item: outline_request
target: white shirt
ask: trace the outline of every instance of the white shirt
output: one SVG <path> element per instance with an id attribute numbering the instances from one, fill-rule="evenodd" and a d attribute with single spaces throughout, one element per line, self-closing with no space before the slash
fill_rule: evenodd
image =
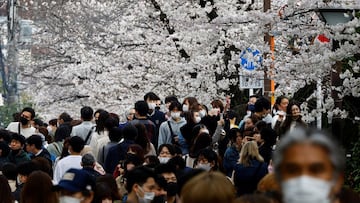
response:
<path id="1" fill-rule="evenodd" d="M 80 155 L 68 155 L 57 162 L 57 163 L 54 170 L 53 181 L 54 184 L 58 184 L 62 177 L 69 169 L 73 168 L 78 169 L 82 169 L 81 162 L 82 156 Z"/>
<path id="2" fill-rule="evenodd" d="M 22 126 L 20 123 L 20 133 L 19 130 L 19 122 L 12 122 L 7 126 L 6 130 L 8 130 L 12 132 L 18 133 L 22 135 L 26 138 L 27 138 L 36 133 L 36 129 L 35 128 L 31 126 L 30 128 L 22 128 Z"/>
<path id="3" fill-rule="evenodd" d="M 92 133 L 90 142 L 89 146 L 91 147 L 94 157 L 96 158 L 98 157 L 98 153 L 100 148 L 99 143 L 99 140 L 104 137 L 106 138 L 107 137 L 108 139 L 108 133 L 110 133 L 106 130 L 101 132 L 100 133 L 99 135 L 96 131 Z M 100 144 L 104 144 L 102 140 Z M 101 145 L 103 146 L 105 145 Z"/>

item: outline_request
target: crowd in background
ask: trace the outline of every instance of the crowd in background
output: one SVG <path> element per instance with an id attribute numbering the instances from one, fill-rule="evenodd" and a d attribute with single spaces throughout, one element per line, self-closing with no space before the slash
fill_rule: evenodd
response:
<path id="1" fill-rule="evenodd" d="M 300 104 L 283 96 L 277 98 L 274 106 L 264 97 L 251 96 L 246 106 L 246 115 L 240 115 L 231 108 L 230 100 L 213 100 L 209 106 L 204 105 L 194 97 L 187 97 L 180 102 L 177 97 L 172 95 L 165 98 L 164 103 L 154 92 L 149 92 L 130 109 L 126 113 L 126 122 L 121 122 L 118 114 L 101 109 L 94 110 L 87 105 L 80 109 L 80 120 L 76 120 L 66 112 L 46 122 L 36 118 L 34 109 L 27 107 L 14 116 L 14 121 L 0 131 L 0 203 L 20 202 L 29 203 L 102 202 L 141 202 L 168 203 L 181 202 L 186 203 L 201 202 L 360 202 L 357 194 L 342 188 L 344 166 L 339 147 L 322 132 L 311 131 L 301 117 Z M 316 162 L 317 154 L 324 163 Z M 313 142 L 320 147 L 306 145 Z M 162 103 L 166 106 L 163 110 L 159 107 Z M 338 151 L 331 157 L 333 150 Z"/>

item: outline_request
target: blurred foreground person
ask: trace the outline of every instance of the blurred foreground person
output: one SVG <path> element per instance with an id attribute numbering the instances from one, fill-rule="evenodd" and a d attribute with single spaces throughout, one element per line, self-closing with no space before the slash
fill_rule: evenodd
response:
<path id="1" fill-rule="evenodd" d="M 29 176 L 21 192 L 21 203 L 58 203 L 58 199 L 57 195 L 55 191 L 52 191 L 52 186 L 53 186 L 51 178 L 47 173 L 40 171 L 33 171 Z"/>
<path id="2" fill-rule="evenodd" d="M 342 187 L 344 179 L 345 159 L 343 151 L 338 144 L 322 131 L 316 131 L 311 129 L 307 129 L 295 129 L 286 135 L 280 142 L 273 157 L 274 168 L 276 177 L 281 187 L 284 203 L 325 203 L 348 202 L 360 202 L 354 199 L 350 201 L 344 199 L 349 197 L 343 197 Z"/>
<path id="3" fill-rule="evenodd" d="M 219 172 L 213 172 L 207 173 L 203 172 L 187 181 L 181 190 L 181 203 L 195 203 L 204 202 L 209 203 L 232 202 L 235 198 L 236 194 L 235 189 L 233 185 L 229 179 L 223 174 Z"/>
<path id="4" fill-rule="evenodd" d="M 69 169 L 63 176 L 58 185 L 57 185 L 53 187 L 55 191 L 58 191 L 59 197 L 59 203 L 88 203 L 92 202 L 94 196 L 94 192 L 93 191 L 94 185 L 91 185 L 91 179 L 89 175 L 86 171 L 79 169 Z"/>

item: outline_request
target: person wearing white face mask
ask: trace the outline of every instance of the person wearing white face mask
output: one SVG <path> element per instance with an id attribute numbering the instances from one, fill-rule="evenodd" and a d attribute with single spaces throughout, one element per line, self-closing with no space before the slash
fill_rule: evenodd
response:
<path id="1" fill-rule="evenodd" d="M 165 115 L 166 114 L 162 112 L 157 108 L 158 106 L 158 102 L 161 101 L 159 97 L 154 93 L 153 92 L 149 92 L 144 95 L 144 100 L 148 105 L 148 113 L 147 115 L 148 119 L 152 121 L 155 125 L 156 126 L 154 134 L 153 140 L 151 140 L 155 147 L 159 146 L 158 142 L 157 144 L 158 138 L 160 125 L 164 122 L 166 121 Z"/>
<path id="2" fill-rule="evenodd" d="M 174 147 L 170 144 L 163 144 L 159 146 L 159 154 L 158 156 L 160 163 L 167 163 L 171 158 L 175 156 L 175 151 Z"/>
<path id="3" fill-rule="evenodd" d="M 185 112 L 189 112 L 187 111 L 194 110 L 192 109 L 194 104 L 198 103 L 197 99 L 194 97 L 186 97 L 183 101 L 182 107 L 182 111 Z"/>
<path id="4" fill-rule="evenodd" d="M 159 146 L 163 144 L 177 144 L 178 146 L 179 136 L 181 136 L 180 128 L 184 125 L 186 124 L 186 120 L 182 117 L 181 116 L 182 111 L 181 110 L 181 105 L 179 102 L 175 101 L 170 103 L 169 109 L 171 113 L 169 114 L 171 115 L 167 122 L 163 122 L 160 126 L 159 132 L 158 143 Z"/>
<path id="5" fill-rule="evenodd" d="M 217 171 L 218 169 L 218 157 L 216 153 L 211 149 L 205 148 L 207 149 L 204 149 L 200 150 L 197 158 L 197 163 L 196 168 L 202 169 L 209 172 L 212 171 Z"/>
<path id="6" fill-rule="evenodd" d="M 310 129 L 297 128 L 290 132 L 282 138 L 273 155 L 273 167 L 275 171 L 275 175 L 281 186 L 284 203 L 334 203 L 338 201 L 338 197 L 344 180 L 343 174 L 345 167 L 345 158 L 343 150 L 339 146 L 330 136 L 321 131 Z"/>
<path id="7" fill-rule="evenodd" d="M 131 203 L 150 203 L 155 197 L 156 184 L 155 180 L 156 176 L 155 172 L 145 166 L 139 166 L 128 172 L 127 178 L 126 181 L 126 187 L 127 191 L 129 191 L 128 195 L 124 197 L 122 202 Z"/>

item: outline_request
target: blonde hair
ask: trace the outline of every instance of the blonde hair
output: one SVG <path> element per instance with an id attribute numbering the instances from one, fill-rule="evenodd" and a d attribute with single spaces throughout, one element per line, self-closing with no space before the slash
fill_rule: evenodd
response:
<path id="1" fill-rule="evenodd" d="M 219 172 L 203 172 L 189 180 L 184 186 L 181 191 L 181 203 L 196 203 L 200 202 L 213 203 L 227 202 L 231 202 L 235 199 L 236 193 L 235 188 L 229 179 L 223 174 Z"/>
<path id="2" fill-rule="evenodd" d="M 246 143 L 243 145 L 240 152 L 240 156 L 239 163 L 245 165 L 243 166 L 247 167 L 251 165 L 251 160 L 253 160 L 254 159 L 259 161 L 262 162 L 264 161 L 263 157 L 260 155 L 258 150 L 257 143 L 254 141 L 250 141 Z"/>

